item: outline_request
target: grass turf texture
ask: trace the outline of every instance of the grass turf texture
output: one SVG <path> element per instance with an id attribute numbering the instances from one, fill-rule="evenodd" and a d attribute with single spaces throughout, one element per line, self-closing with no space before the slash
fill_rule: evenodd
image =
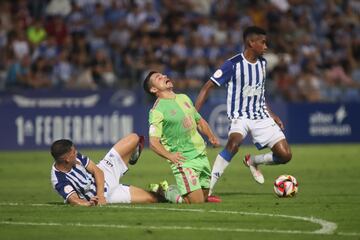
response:
<path id="1" fill-rule="evenodd" d="M 215 193 L 221 197 L 224 202 L 217 204 L 180 205 L 170 204 L 118 205 L 90 208 L 62 205 L 62 200 L 52 189 L 50 181 L 51 156 L 46 152 L 35 151 L 23 152 L 0 152 L 0 239 L 93 239 L 97 238 L 112 239 L 238 239 L 360 239 L 360 194 L 359 190 L 360 180 L 360 144 L 348 144 L 346 145 L 292 145 L 293 159 L 289 164 L 278 166 L 261 166 L 266 180 L 264 185 L 257 184 L 252 178 L 248 169 L 242 164 L 242 158 L 245 153 L 259 154 L 254 147 L 243 147 L 233 160 L 216 186 Z M 138 164 L 130 167 L 130 171 L 122 178 L 122 182 L 145 188 L 150 183 L 166 179 L 171 183 L 175 183 L 168 164 L 149 150 L 144 150 Z M 283 199 L 277 198 L 273 192 L 273 180 L 281 174 L 290 174 L 296 177 L 299 183 L 299 193 L 295 198 Z M 333 234 L 312 234 L 322 227 L 318 224 L 303 220 L 277 216 L 278 215 L 297 216 L 321 219 L 337 224 L 337 228 Z M 79 149 L 83 154 L 87 155 L 96 162 L 105 155 L 106 150 L 93 151 Z M 209 158 L 212 163 L 220 149 L 208 149 Z M 263 213 L 271 215 L 254 215 L 254 213 Z M 263 232 L 253 232 L 259 229 Z"/>

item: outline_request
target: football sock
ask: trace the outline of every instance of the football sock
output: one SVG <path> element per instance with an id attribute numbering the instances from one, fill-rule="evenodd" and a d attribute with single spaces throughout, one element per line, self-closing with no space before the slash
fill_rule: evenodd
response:
<path id="1" fill-rule="evenodd" d="M 279 164 L 276 161 L 276 157 L 274 157 L 272 152 L 270 152 L 268 153 L 259 155 L 251 156 L 251 160 L 254 164 L 258 165 L 263 164 L 270 165 Z"/>
<path id="2" fill-rule="evenodd" d="M 137 145 L 135 150 L 131 156 L 129 160 L 129 164 L 132 165 L 136 164 L 136 163 L 140 156 L 141 151 L 140 149 L 140 145 Z"/>
<path id="3" fill-rule="evenodd" d="M 214 163 L 212 170 L 210 183 L 209 196 L 211 195 L 213 190 L 214 186 L 220 177 L 223 173 L 226 168 L 229 164 L 233 156 L 233 154 L 232 154 L 225 149 L 223 151 L 218 154 Z"/>
<path id="4" fill-rule="evenodd" d="M 165 190 L 164 196 L 166 200 L 172 203 L 182 203 L 183 201 L 183 199 L 177 186 L 173 185 L 170 185 L 166 191 Z"/>

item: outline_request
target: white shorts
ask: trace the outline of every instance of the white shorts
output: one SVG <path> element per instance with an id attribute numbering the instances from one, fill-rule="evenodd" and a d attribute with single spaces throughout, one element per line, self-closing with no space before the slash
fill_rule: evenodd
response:
<path id="1" fill-rule="evenodd" d="M 285 138 L 284 134 L 280 128 L 275 122 L 272 118 L 253 120 L 245 118 L 238 119 L 231 119 L 229 134 L 236 132 L 241 134 L 245 138 L 249 132 L 251 134 L 253 143 L 259 150 L 267 147 L 272 148 L 276 143 Z"/>
<path id="2" fill-rule="evenodd" d="M 131 198 L 129 186 L 125 185 L 119 183 L 120 179 L 128 170 L 128 168 L 116 150 L 113 147 L 106 155 L 97 165 L 104 173 L 105 182 L 108 188 L 105 194 L 105 197 L 108 203 L 131 203 Z"/>

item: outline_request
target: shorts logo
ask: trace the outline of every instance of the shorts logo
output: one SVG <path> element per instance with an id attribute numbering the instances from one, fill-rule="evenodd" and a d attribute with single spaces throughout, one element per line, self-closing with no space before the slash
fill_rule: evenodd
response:
<path id="1" fill-rule="evenodd" d="M 197 183 L 197 177 L 193 171 L 191 170 L 193 169 L 188 168 L 184 169 L 188 172 L 188 177 L 191 182 L 192 185 L 196 185 Z"/>
<path id="2" fill-rule="evenodd" d="M 106 159 L 104 159 L 106 164 L 111 167 L 113 167 L 113 166 L 112 162 Z"/>
<path id="3" fill-rule="evenodd" d="M 223 74 L 222 70 L 220 69 L 219 69 L 214 73 L 214 77 L 216 78 L 220 78 Z"/>

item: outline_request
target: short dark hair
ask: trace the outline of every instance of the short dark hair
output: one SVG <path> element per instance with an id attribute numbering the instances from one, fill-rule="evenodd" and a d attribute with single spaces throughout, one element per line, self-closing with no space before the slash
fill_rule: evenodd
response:
<path id="1" fill-rule="evenodd" d="M 266 35 L 266 31 L 263 29 L 259 27 L 255 26 L 251 26 L 249 27 L 248 27 L 244 30 L 243 35 L 243 39 L 245 44 L 247 38 L 249 38 L 247 37 L 254 34 L 257 35 Z"/>
<path id="2" fill-rule="evenodd" d="M 72 141 L 67 139 L 61 139 L 52 143 L 51 148 L 51 154 L 56 162 L 60 162 L 59 163 L 63 161 L 63 159 L 61 159 L 61 155 L 62 156 L 70 151 L 73 145 L 74 145 Z"/>
<path id="3" fill-rule="evenodd" d="M 151 86 L 150 85 L 150 79 L 153 74 L 158 73 L 155 71 L 150 71 L 146 77 L 143 82 L 143 87 L 145 92 L 147 92 L 149 94 L 154 95 L 150 90 Z"/>

